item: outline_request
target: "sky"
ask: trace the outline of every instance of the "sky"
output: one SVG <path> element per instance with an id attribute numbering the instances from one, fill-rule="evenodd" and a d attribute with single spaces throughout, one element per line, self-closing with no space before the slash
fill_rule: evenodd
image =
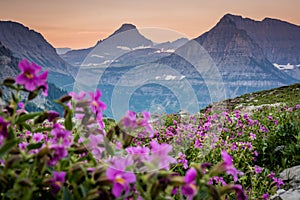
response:
<path id="1" fill-rule="evenodd" d="M 55 47 L 69 47 L 74 49 L 85 48 L 95 45 L 98 40 L 106 38 L 124 23 L 131 23 L 142 29 L 146 30 L 150 27 L 157 29 L 169 30 L 171 36 L 172 32 L 190 38 L 194 38 L 209 30 L 219 21 L 221 17 L 228 13 L 250 18 L 256 20 L 261 20 L 267 17 L 280 19 L 300 26 L 300 0 L 0 0 L 0 20 L 9 20 L 19 22 L 32 29 L 40 33 Z M 153 34 L 148 36 L 159 42 L 166 40 L 165 34 Z"/>

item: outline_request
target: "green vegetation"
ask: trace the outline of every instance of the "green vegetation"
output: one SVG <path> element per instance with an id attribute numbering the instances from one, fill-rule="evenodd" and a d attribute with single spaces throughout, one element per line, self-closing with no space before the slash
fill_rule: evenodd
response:
<path id="1" fill-rule="evenodd" d="M 281 87 L 273 89 L 261 91 L 247 94 L 231 99 L 228 99 L 224 101 L 211 104 L 207 107 L 225 107 L 230 110 L 234 110 L 236 108 L 240 108 L 248 106 L 259 106 L 267 104 L 280 104 L 292 107 L 300 103 L 300 83 Z"/>

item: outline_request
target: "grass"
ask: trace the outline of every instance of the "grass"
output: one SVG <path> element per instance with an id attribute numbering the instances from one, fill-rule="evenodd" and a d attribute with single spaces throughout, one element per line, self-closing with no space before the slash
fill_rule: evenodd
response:
<path id="1" fill-rule="evenodd" d="M 300 83 L 281 87 L 278 88 L 251 93 L 245 94 L 235 98 L 229 99 L 219 102 L 211 104 L 206 108 L 201 110 L 201 111 L 205 111 L 206 109 L 211 107 L 216 108 L 220 108 L 218 107 L 224 108 L 224 107 L 230 110 L 231 111 L 235 110 L 237 108 L 241 109 L 240 108 L 252 106 L 258 106 L 274 104 L 279 104 L 284 105 L 289 107 L 293 107 L 298 104 L 300 103 Z"/>

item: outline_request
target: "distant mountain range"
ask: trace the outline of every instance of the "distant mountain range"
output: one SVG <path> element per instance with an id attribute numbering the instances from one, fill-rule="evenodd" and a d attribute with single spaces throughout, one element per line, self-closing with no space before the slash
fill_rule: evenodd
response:
<path id="1" fill-rule="evenodd" d="M 114 95 L 124 95 L 124 100 L 117 103 L 121 105 L 127 101 L 133 105 L 129 108 L 137 111 L 151 107 L 159 106 L 169 112 L 173 112 L 182 107 L 180 100 L 176 99 L 180 96 L 179 92 L 189 94 L 192 90 L 200 107 L 207 105 L 211 102 L 233 97 L 246 93 L 292 84 L 300 80 L 300 27 L 280 20 L 267 18 L 261 21 L 257 21 L 239 16 L 227 14 L 209 31 L 192 40 L 182 38 L 175 41 L 156 44 L 142 35 L 133 24 L 124 24 L 107 38 L 97 42 L 95 46 L 85 49 L 73 50 L 66 48 L 56 50 L 39 34 L 18 23 L 10 22 L 0 22 L 0 41 L 4 46 L 12 51 L 14 56 L 19 58 L 25 57 L 52 71 L 51 81 L 59 86 L 70 90 L 74 87 L 80 90 L 91 86 L 94 90 L 97 86 L 104 92 L 103 98 L 106 103 L 114 106 Z M 113 110 L 109 107 L 106 115 L 113 115 Z M 192 101 L 192 97 L 183 102 Z M 130 95 L 132 99 L 125 99 Z M 178 87 L 172 89 L 172 85 Z M 185 87 L 181 83 L 189 86 Z M 134 90 L 134 94 L 129 94 Z"/>
<path id="2" fill-rule="evenodd" d="M 61 56 L 65 61 L 75 66 L 81 66 L 81 65 L 87 57 L 92 51 L 100 53 L 98 54 L 89 55 L 89 59 L 93 60 L 89 62 L 97 63 L 99 64 L 102 62 L 106 62 L 111 59 L 116 57 L 116 55 L 121 55 L 135 50 L 142 49 L 152 48 L 157 49 L 164 49 L 164 51 L 170 51 L 174 52 L 176 48 L 182 45 L 188 41 L 185 37 L 172 42 L 167 42 L 163 43 L 155 44 L 150 40 L 141 35 L 135 25 L 129 24 L 124 24 L 107 38 L 103 40 L 99 40 L 95 46 L 86 49 L 72 50 L 67 52 Z"/>

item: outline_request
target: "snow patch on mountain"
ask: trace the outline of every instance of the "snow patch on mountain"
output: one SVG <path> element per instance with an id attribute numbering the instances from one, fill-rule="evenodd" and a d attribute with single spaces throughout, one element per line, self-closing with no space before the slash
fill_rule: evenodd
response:
<path id="1" fill-rule="evenodd" d="M 105 57 L 100 55 L 94 54 L 92 55 L 91 56 L 91 57 L 102 58 L 103 58 Z"/>
<path id="2" fill-rule="evenodd" d="M 274 63 L 273 65 L 278 69 L 281 70 L 292 70 L 296 68 L 296 67 L 300 67 L 300 64 L 296 65 L 293 65 L 289 63 L 285 65 L 279 64 Z"/>
<path id="3" fill-rule="evenodd" d="M 160 49 L 154 52 L 157 53 L 163 53 L 163 52 L 167 53 L 171 53 L 175 52 L 175 49 L 162 49 L 164 48 Z"/>
<path id="4" fill-rule="evenodd" d="M 158 80 L 168 80 L 166 81 L 175 80 L 181 80 L 185 78 L 185 76 L 180 76 L 168 75 L 165 75 L 161 76 L 156 76 L 155 79 Z"/>
<path id="5" fill-rule="evenodd" d="M 143 46 L 139 46 L 132 49 L 134 50 L 143 49 L 151 48 L 151 46 L 150 45 L 146 46 L 142 45 Z"/>
<path id="6" fill-rule="evenodd" d="M 117 46 L 117 48 L 125 51 L 130 51 L 131 49 L 131 48 L 124 46 Z"/>

